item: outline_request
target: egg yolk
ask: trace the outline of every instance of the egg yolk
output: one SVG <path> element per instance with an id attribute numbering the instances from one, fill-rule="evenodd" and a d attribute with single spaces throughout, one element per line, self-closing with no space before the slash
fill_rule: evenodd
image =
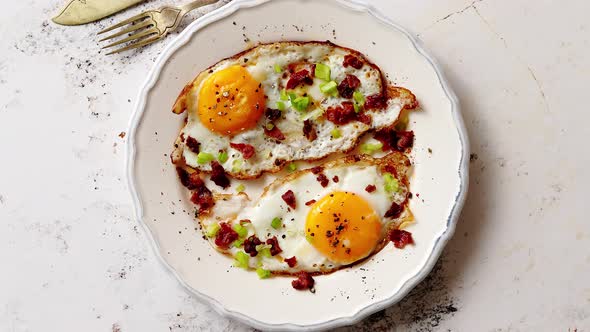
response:
<path id="1" fill-rule="evenodd" d="M 265 95 L 261 84 L 255 80 L 243 66 L 235 65 L 216 72 L 209 76 L 203 84 L 198 97 L 198 113 L 202 123 L 211 131 L 224 135 L 234 135 L 243 131 L 253 128 L 264 113 L 265 103 Z"/>
<path id="2" fill-rule="evenodd" d="M 347 192 L 335 192 L 326 196 L 314 204 L 307 216 L 306 223 L 306 234 L 309 241 L 317 250 L 332 261 L 343 264 L 351 264 L 370 255 L 376 247 L 381 236 L 381 224 L 380 219 L 368 202 L 356 194 Z"/>

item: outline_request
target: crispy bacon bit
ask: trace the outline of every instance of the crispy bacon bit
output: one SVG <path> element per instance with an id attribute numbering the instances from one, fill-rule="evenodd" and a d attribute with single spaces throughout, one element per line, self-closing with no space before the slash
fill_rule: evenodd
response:
<path id="1" fill-rule="evenodd" d="M 320 166 L 317 166 L 310 169 L 310 171 L 315 175 L 322 173 L 324 171 L 324 167 Z"/>
<path id="2" fill-rule="evenodd" d="M 392 145 L 393 147 L 397 146 L 397 135 L 394 129 L 385 129 L 377 131 L 374 135 L 374 138 L 384 144 L 382 149 L 384 152 L 392 150 Z"/>
<path id="3" fill-rule="evenodd" d="M 200 151 L 200 144 L 197 140 L 192 137 L 189 136 L 186 141 L 186 145 L 192 153 L 198 154 Z"/>
<path id="4" fill-rule="evenodd" d="M 257 252 L 256 246 L 257 246 L 263 243 L 260 240 L 256 235 L 252 235 L 244 241 L 244 251 L 250 255 L 252 257 L 254 257 L 258 255 L 258 250 Z"/>
<path id="5" fill-rule="evenodd" d="M 293 257 L 285 259 L 285 261 L 288 265 L 291 268 L 295 267 L 297 265 L 297 261 L 296 257 Z"/>
<path id="6" fill-rule="evenodd" d="M 311 142 L 313 142 L 316 138 L 317 140 L 317 133 L 311 120 L 306 120 L 304 121 L 303 132 L 305 137 Z"/>
<path id="7" fill-rule="evenodd" d="M 370 126 L 372 123 L 372 119 L 371 115 L 364 113 L 359 113 L 357 117 L 358 121 L 365 124 Z"/>
<path id="8" fill-rule="evenodd" d="M 299 64 L 297 63 L 290 63 L 289 65 L 288 63 L 287 69 L 288 67 L 288 72 L 292 74 L 295 73 L 296 70 Z"/>
<path id="9" fill-rule="evenodd" d="M 297 290 L 312 290 L 315 283 L 314 279 L 312 277 L 308 272 L 302 271 L 298 273 L 297 274 L 297 279 L 292 281 L 292 287 Z"/>
<path id="10" fill-rule="evenodd" d="M 200 188 L 198 187 L 204 186 L 204 182 L 201 178 L 199 174 L 196 171 L 189 176 L 189 181 L 190 185 L 195 187 L 196 188 Z"/>
<path id="11" fill-rule="evenodd" d="M 265 135 L 276 140 L 281 141 L 285 140 L 285 137 L 281 130 L 275 125 L 273 125 L 273 129 L 269 130 L 266 128 L 264 129 Z"/>
<path id="12" fill-rule="evenodd" d="M 199 213 L 207 213 L 215 204 L 213 196 L 210 190 L 203 184 L 198 188 L 196 192 L 194 192 L 190 200 L 195 204 L 199 206 Z"/>
<path id="13" fill-rule="evenodd" d="M 296 209 L 296 199 L 294 194 L 292 190 L 290 190 L 281 196 L 283 200 L 287 203 L 287 205 L 293 209 Z"/>
<path id="14" fill-rule="evenodd" d="M 223 166 L 216 161 L 212 161 L 211 164 L 212 168 L 211 179 L 215 184 L 224 189 L 228 188 L 230 185 L 230 181 L 227 175 Z"/>
<path id="15" fill-rule="evenodd" d="M 409 148 L 413 147 L 414 137 L 414 132 L 412 131 L 397 132 L 393 129 L 389 128 L 386 128 L 375 133 L 374 138 L 382 142 L 383 144 L 383 151 L 397 150 L 402 152 Z"/>
<path id="16" fill-rule="evenodd" d="M 272 256 L 275 256 L 282 252 L 282 250 L 279 245 L 277 237 L 275 235 L 275 237 L 268 239 L 267 238 L 266 244 L 271 245 L 270 251 Z"/>
<path id="17" fill-rule="evenodd" d="M 403 151 L 407 149 L 412 147 L 414 142 L 414 132 L 412 131 L 405 131 L 401 132 L 397 132 L 399 139 L 397 142 L 397 148 L 401 151 Z"/>
<path id="18" fill-rule="evenodd" d="M 360 59 L 353 55 L 348 54 L 350 55 L 346 55 L 343 62 L 343 66 L 346 68 L 350 66 L 356 69 L 360 69 L 363 67 L 363 63 Z"/>
<path id="19" fill-rule="evenodd" d="M 389 236 L 389 240 L 393 242 L 395 247 L 399 249 L 403 249 L 406 245 L 410 244 L 414 244 L 414 241 L 411 233 L 403 230 L 395 229 L 390 232 Z"/>
<path id="20" fill-rule="evenodd" d="M 369 110 L 374 109 L 384 109 L 387 105 L 387 101 L 386 97 L 382 94 L 377 94 L 366 97 L 366 101 L 364 107 Z"/>
<path id="21" fill-rule="evenodd" d="M 277 109 L 272 109 L 268 108 L 265 112 L 265 117 L 270 121 L 275 121 L 281 118 L 283 112 Z"/>
<path id="22" fill-rule="evenodd" d="M 332 182 L 338 183 L 339 181 L 339 177 L 338 176 L 334 176 L 332 180 L 334 181 Z"/>
<path id="23" fill-rule="evenodd" d="M 335 124 L 340 125 L 344 125 L 350 122 L 355 120 L 357 116 L 354 109 L 354 104 L 351 102 L 343 102 L 340 106 L 333 107 L 333 106 L 329 107 L 326 112 L 327 119 Z"/>
<path id="24" fill-rule="evenodd" d="M 184 169 L 180 167 L 177 167 L 176 169 L 180 180 L 183 185 L 188 189 L 190 190 L 194 190 L 203 185 L 204 185 L 203 181 L 202 180 L 197 173 L 190 174 Z"/>
<path id="25" fill-rule="evenodd" d="M 346 77 L 339 85 L 338 87 L 338 91 L 341 96 L 348 99 L 352 98 L 354 93 L 355 89 L 359 87 L 361 83 L 359 79 L 356 76 L 348 74 Z"/>
<path id="26" fill-rule="evenodd" d="M 302 70 L 292 74 L 286 86 L 287 89 L 293 89 L 295 88 L 301 84 L 308 85 L 312 85 L 313 83 L 313 79 L 307 69 Z"/>
<path id="27" fill-rule="evenodd" d="M 255 149 L 252 145 L 239 143 L 240 144 L 233 143 L 229 143 L 232 148 L 237 150 L 242 153 L 244 159 L 248 160 L 249 159 L 253 157 L 256 153 Z"/>
<path id="28" fill-rule="evenodd" d="M 365 189 L 368 193 L 372 193 L 376 191 L 376 189 L 377 189 L 375 185 L 368 185 Z"/>
<path id="29" fill-rule="evenodd" d="M 329 180 L 325 174 L 322 173 L 318 175 L 317 180 L 321 185 L 322 187 L 326 188 L 328 186 L 329 182 Z"/>
<path id="30" fill-rule="evenodd" d="M 233 230 L 233 228 L 227 223 L 221 223 L 220 225 L 221 227 L 215 239 L 215 244 L 219 247 L 223 249 L 228 249 L 231 244 L 239 238 L 239 236 L 237 232 Z"/>
<path id="31" fill-rule="evenodd" d="M 199 206 L 199 213 L 205 213 L 209 211 L 215 204 L 213 196 L 211 192 L 205 185 L 204 181 L 202 180 L 197 172 L 189 175 L 187 171 L 181 168 L 177 168 L 178 173 L 182 184 L 190 190 L 195 190 L 191 197 L 191 201 L 195 204 Z"/>
<path id="32" fill-rule="evenodd" d="M 386 212 L 385 217 L 388 218 L 394 219 L 399 217 L 401 214 L 403 210 L 403 207 L 398 204 L 394 202 L 392 202 L 392 204 L 389 210 Z"/>
<path id="33" fill-rule="evenodd" d="M 311 200 L 305 203 L 306 206 L 310 206 L 316 203 L 318 201 L 314 200 Z"/>

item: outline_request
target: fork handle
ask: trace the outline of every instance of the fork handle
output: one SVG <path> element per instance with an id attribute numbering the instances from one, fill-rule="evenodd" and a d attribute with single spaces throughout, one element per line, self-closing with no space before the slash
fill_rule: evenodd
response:
<path id="1" fill-rule="evenodd" d="M 208 5 L 213 4 L 219 1 L 220 0 L 198 0 L 191 2 L 181 6 L 180 7 L 182 14 L 183 15 L 191 11 L 200 7 Z"/>

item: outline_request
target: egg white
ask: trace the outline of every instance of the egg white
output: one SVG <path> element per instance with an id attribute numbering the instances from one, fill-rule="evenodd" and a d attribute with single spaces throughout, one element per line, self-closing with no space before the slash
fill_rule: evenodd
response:
<path id="1" fill-rule="evenodd" d="M 400 191 L 392 193 L 386 192 L 383 177 L 378 165 L 361 163 L 359 164 L 341 164 L 335 167 L 325 169 L 323 173 L 330 179 L 329 185 L 324 189 L 317 180 L 317 176 L 308 171 L 286 181 L 277 181 L 267 187 L 264 193 L 255 201 L 245 201 L 245 195 L 230 196 L 213 210 L 210 218 L 202 219 L 203 227 L 208 227 L 211 223 L 228 222 L 235 224 L 242 220 L 250 220 L 252 224 L 248 228 L 248 236 L 255 235 L 263 241 L 276 236 L 282 252 L 279 256 L 271 257 L 258 256 L 250 258 L 249 265 L 252 269 L 260 267 L 274 272 L 285 273 L 292 273 L 300 271 L 315 272 L 324 272 L 338 269 L 342 264 L 332 261 L 320 253 L 306 238 L 305 228 L 307 215 L 312 208 L 304 203 L 314 200 L 318 201 L 329 194 L 339 191 L 354 193 L 367 201 L 379 217 L 382 224 L 381 238 L 385 237 L 389 225 L 398 221 L 383 217 L 393 202 L 402 205 L 409 190 L 400 182 Z M 295 193 L 297 205 L 296 209 L 290 209 L 281 196 L 290 189 Z M 298 265 L 291 269 L 281 258 L 297 257 Z M 282 219 L 284 226 L 276 230 L 270 224 L 275 217 Z M 234 256 L 243 248 L 232 248 L 225 252 Z M 375 185 L 378 190 L 369 194 L 365 189 L 368 185 Z M 336 176 L 340 179 L 337 183 L 331 180 Z M 214 239 L 210 239 L 214 248 Z"/>
<path id="2" fill-rule="evenodd" d="M 284 162 L 299 160 L 317 160 L 336 152 L 348 151 L 356 145 L 360 136 L 370 129 L 379 129 L 390 125 L 395 122 L 404 106 L 404 101 L 400 99 L 391 100 L 386 110 L 366 111 L 373 119 L 371 126 L 358 122 L 338 126 L 321 116 L 328 107 L 340 105 L 344 101 L 351 101 L 338 96 L 326 96 L 320 90 L 319 85 L 324 82 L 315 77 L 313 86 L 306 86 L 299 94 L 307 93 L 318 103 L 302 114 L 291 107 L 289 101 L 284 101 L 287 107 L 281 120 L 275 123 L 287 138 L 279 144 L 264 135 L 265 118 L 261 118 L 256 127 L 230 137 L 224 136 L 210 131 L 202 124 L 197 111 L 198 93 L 209 75 L 237 64 L 244 66 L 255 79 L 262 84 L 267 98 L 266 108 L 276 109 L 280 99 L 281 91 L 289 79 L 289 74 L 285 79 L 283 74 L 289 64 L 305 62 L 326 64 L 330 67 L 332 80 L 340 82 L 349 74 L 357 76 L 361 82 L 358 91 L 367 96 L 381 93 L 384 83 L 379 70 L 366 63 L 360 70 L 350 67 L 346 68 L 342 65 L 345 55 L 350 54 L 350 50 L 326 43 L 305 43 L 283 42 L 259 46 L 236 57 L 224 60 L 200 75 L 189 95 L 187 123 L 181 133 L 181 137 L 192 137 L 201 143 L 200 150 L 215 155 L 220 151 L 228 151 L 229 159 L 221 165 L 228 173 L 236 178 L 247 179 L 255 177 L 266 171 L 277 171 Z M 187 165 L 199 170 L 210 171 L 212 166 L 198 164 L 197 155 L 185 146 L 181 146 L 181 153 Z M 231 148 L 229 143 L 245 143 L 255 147 L 257 154 L 252 159 L 244 160 L 239 152 Z M 312 143 L 303 136 L 303 122 L 309 118 L 316 119 L 315 130 L 319 136 Z M 337 128 L 342 135 L 338 138 L 332 137 L 332 131 Z M 284 70 L 280 73 L 275 72 L 276 64 Z"/>

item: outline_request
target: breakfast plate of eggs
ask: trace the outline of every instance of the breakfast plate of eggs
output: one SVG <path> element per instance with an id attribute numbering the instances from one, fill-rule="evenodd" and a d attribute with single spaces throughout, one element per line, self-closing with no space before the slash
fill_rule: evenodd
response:
<path id="1" fill-rule="evenodd" d="M 467 192 L 469 147 L 457 100 L 436 63 L 413 36 L 364 2 L 337 0 L 236 0 L 194 22 L 171 43 L 159 57 L 139 95 L 128 136 L 127 162 L 128 178 L 137 217 L 166 269 L 190 292 L 218 312 L 262 330 L 322 330 L 352 324 L 399 301 L 429 273 L 453 232 Z"/>

